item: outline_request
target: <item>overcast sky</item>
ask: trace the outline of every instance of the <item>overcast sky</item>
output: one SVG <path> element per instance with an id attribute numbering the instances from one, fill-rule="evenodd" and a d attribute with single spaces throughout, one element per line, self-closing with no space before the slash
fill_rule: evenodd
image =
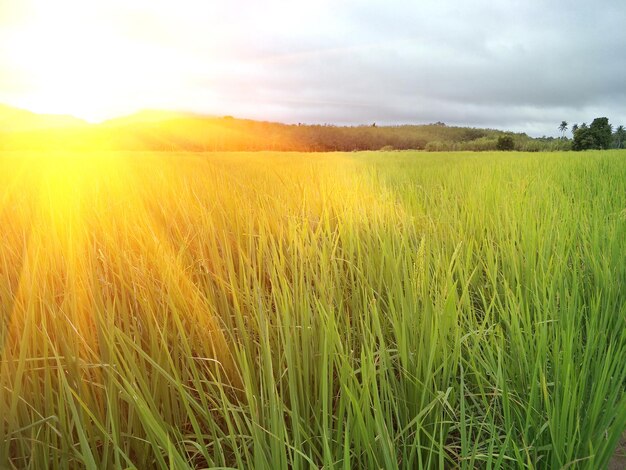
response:
<path id="1" fill-rule="evenodd" d="M 106 0 L 0 0 L 0 101 L 38 111 L 72 113 L 95 121 L 145 108 L 163 108 L 286 122 L 353 124 L 376 122 L 382 124 L 444 122 L 448 124 L 507 129 L 538 135 L 557 135 L 560 120 L 580 123 L 604 115 L 614 124 L 626 124 L 626 1 L 600 1 L 418 1 L 414 0 L 316 1 Z"/>

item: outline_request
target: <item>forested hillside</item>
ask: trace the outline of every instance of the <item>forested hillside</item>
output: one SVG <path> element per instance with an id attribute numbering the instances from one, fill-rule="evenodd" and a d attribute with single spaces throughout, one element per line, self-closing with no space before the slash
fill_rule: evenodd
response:
<path id="1" fill-rule="evenodd" d="M 374 124 L 357 126 L 286 124 L 238 119 L 231 117 L 214 117 L 157 111 L 148 111 L 98 124 L 90 124 L 73 118 L 40 115 L 3 106 L 0 110 L 0 150 L 41 150 L 45 149 L 80 150 L 98 148 L 104 150 L 147 150 L 166 151 L 177 150 L 200 151 L 244 151 L 267 150 L 298 151 L 402 150 L 409 149 L 433 151 L 466 150 L 474 151 L 505 150 L 535 151 L 569 149 L 569 140 L 549 138 L 534 139 L 524 134 L 515 134 L 498 130 L 448 126 L 443 123 L 419 125 L 378 126 Z M 508 140 L 510 145 L 502 147 Z"/>

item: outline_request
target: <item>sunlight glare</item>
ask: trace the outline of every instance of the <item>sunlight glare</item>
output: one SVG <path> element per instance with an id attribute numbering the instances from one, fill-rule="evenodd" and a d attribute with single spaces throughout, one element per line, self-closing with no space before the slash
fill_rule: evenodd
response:
<path id="1" fill-rule="evenodd" d="M 3 29 L 5 52 L 23 91 L 18 105 L 36 112 L 69 114 L 94 122 L 137 110 L 163 100 L 164 91 L 183 86 L 182 78 L 176 73 L 187 59 L 166 45 L 150 40 L 150 25 L 121 24 L 94 9 L 89 2 L 64 1 L 61 8 L 57 2 L 40 2 L 29 16 Z M 139 20 L 125 19 L 131 22 Z"/>

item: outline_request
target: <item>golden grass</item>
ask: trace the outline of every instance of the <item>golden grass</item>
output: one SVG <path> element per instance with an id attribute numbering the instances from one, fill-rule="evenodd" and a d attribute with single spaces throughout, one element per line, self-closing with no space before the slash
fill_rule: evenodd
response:
<path id="1" fill-rule="evenodd" d="M 623 152 L 568 154 L 422 154 L 409 152 L 348 154 L 160 154 L 156 153 L 2 154 L 0 166 L 0 468 L 194 468 L 217 467 L 260 468 L 512 468 L 596 468 L 606 465 L 626 423 L 626 335 L 625 260 L 626 159 Z"/>

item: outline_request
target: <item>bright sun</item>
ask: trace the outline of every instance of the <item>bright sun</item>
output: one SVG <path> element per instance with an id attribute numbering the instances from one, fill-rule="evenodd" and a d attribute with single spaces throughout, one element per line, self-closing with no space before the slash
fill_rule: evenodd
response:
<path id="1" fill-rule="evenodd" d="M 177 73 L 185 59 L 167 49 L 169 45 L 152 40 L 159 33 L 150 30 L 151 24 L 117 14 L 102 15 L 102 10 L 95 10 L 88 2 L 72 0 L 59 3 L 47 1 L 36 2 L 34 7 L 8 26 L 2 26 L 3 60 L 9 63 L 12 82 L 17 84 L 17 105 L 38 112 L 71 114 L 92 121 L 99 121 L 163 101 L 164 90 L 183 86 Z"/>

